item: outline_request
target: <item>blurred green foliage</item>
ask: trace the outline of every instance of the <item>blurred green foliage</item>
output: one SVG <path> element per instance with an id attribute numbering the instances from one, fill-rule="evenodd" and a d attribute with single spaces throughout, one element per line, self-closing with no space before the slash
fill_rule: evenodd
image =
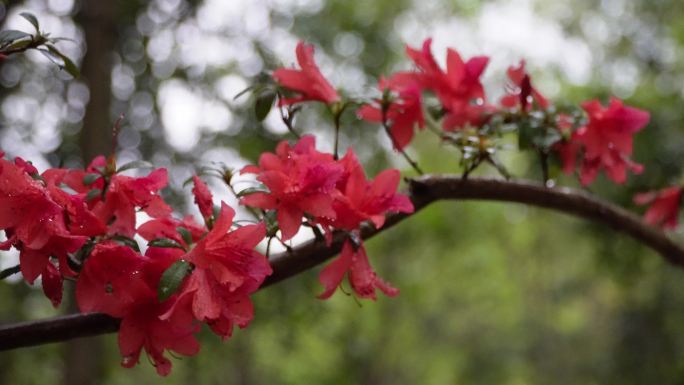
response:
<path id="1" fill-rule="evenodd" d="M 175 360 L 172 376 L 161 380 L 146 362 L 131 370 L 121 369 L 115 336 L 97 337 L 107 345 L 101 360 L 105 368 L 96 384 L 512 384 L 684 384 L 684 278 L 682 271 L 666 264 L 652 251 L 601 226 L 520 205 L 476 202 L 438 203 L 368 243 L 370 258 L 379 274 L 401 289 L 400 297 L 359 304 L 339 291 L 329 302 L 315 299 L 320 290 L 315 269 L 256 294 L 256 317 L 251 326 L 224 343 L 205 331 L 202 337 L 202 350 L 197 357 Z M 558 97 L 575 103 L 621 91 L 630 103 L 652 111 L 652 124 L 637 136 L 635 159 L 647 165 L 646 174 L 630 179 L 628 186 L 614 186 L 600 179 L 591 191 L 628 207 L 632 193 L 680 181 L 684 148 L 682 96 L 684 80 L 684 10 L 677 1 L 584 0 L 567 5 L 538 1 L 534 8 L 543 17 L 561 25 L 566 33 L 584 40 L 599 59 L 588 84 L 561 84 Z M 365 84 L 370 88 L 379 75 L 406 64 L 396 26 L 400 17 L 427 7 L 440 20 L 451 13 L 465 19 L 476 17 L 479 7 L 474 1 L 333 1 L 319 2 L 315 12 L 288 13 L 272 10 L 270 21 L 319 46 L 334 64 L 354 65 L 370 76 Z M 187 176 L 208 149 L 228 147 L 251 161 L 283 137 L 256 121 L 249 103 L 230 105 L 234 117 L 231 130 L 205 133 L 191 152 L 176 152 L 164 139 L 157 102 L 151 102 L 149 115 L 156 121 L 143 129 L 130 126 L 140 137 L 137 153 L 149 160 L 162 160 L 185 167 L 176 176 Z M 150 12 L 142 2 L 126 1 L 121 10 L 118 60 L 136 70 L 132 100 L 147 95 L 156 99 L 160 84 L 171 78 L 187 81 L 206 95 L 216 95 L 215 84 L 226 74 L 240 73 L 235 66 L 208 68 L 200 75 L 181 65 L 161 77 L 156 75 L 147 57 L 130 53 L 145 48 L 153 36 L 140 30 L 142 13 Z M 61 376 L 65 361 L 59 344 L 1 353 L 0 384 L 41 384 Z M 43 318 L 56 314 L 42 294 L 23 284 L 0 284 L 0 321 Z M 399 158 L 377 147 L 377 127 L 361 124 L 347 114 L 344 145 L 357 144 L 371 174 Z M 414 148 L 424 169 L 443 173 L 457 171 L 458 159 L 453 150 L 441 147 L 433 136 L 420 135 Z M 46 157 L 51 163 L 78 163 L 77 131 L 63 123 L 62 146 Z M 638 72 L 638 84 L 627 92 L 611 83 L 610 71 L 616 71 L 615 63 L 627 63 Z M 533 157 L 508 153 L 508 162 L 515 175 L 539 176 Z M 359 39 L 364 45 L 360 53 L 348 57 L 334 50 L 341 35 Z M 324 130 L 329 124 L 314 107 L 301 118 L 300 127 Z M 262 44 L 265 36 L 252 41 L 267 68 L 281 60 Z M 182 2 L 185 16 L 167 20 L 164 27 L 177 26 L 201 4 Z M 593 27 L 603 25 L 609 38 L 599 40 Z M 115 100 L 113 110 L 136 107 L 123 100 Z M 560 184 L 577 185 L 573 178 L 560 177 Z M 454 36 L 454 46 L 469 36 Z M 4 90 L 4 99 L 20 85 Z M 177 195 L 179 207 L 186 202 Z M 176 185 L 170 194 L 182 191 Z M 421 20 L 427 28 L 432 20 Z"/>

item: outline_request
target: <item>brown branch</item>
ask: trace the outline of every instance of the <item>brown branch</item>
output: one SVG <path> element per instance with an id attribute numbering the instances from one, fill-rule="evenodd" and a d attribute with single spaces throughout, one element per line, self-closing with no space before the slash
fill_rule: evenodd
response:
<path id="1" fill-rule="evenodd" d="M 443 200 L 488 200 L 521 203 L 551 209 L 605 224 L 619 232 L 623 232 L 657 252 L 667 261 L 679 267 L 684 267 L 684 249 L 667 236 L 663 231 L 646 224 L 636 215 L 622 208 L 578 190 L 567 188 L 548 188 L 534 182 L 475 178 L 464 180 L 459 176 L 445 176 L 427 175 L 419 178 L 408 180 L 410 196 L 416 208 L 416 212 L 433 202 Z M 118 320 L 102 314 L 79 314 L 69 316 L 0 326 L 0 351 L 113 332 L 118 329 Z M 311 268 L 325 261 L 338 253 L 342 247 L 343 234 L 336 234 L 332 246 L 328 247 L 322 242 L 312 241 L 296 248 L 290 253 L 286 252 L 273 256 L 271 261 L 274 272 L 264 283 L 262 287 L 267 287 Z M 362 238 L 369 238 L 410 216 L 405 214 L 390 215 L 381 231 L 368 226 L 362 229 Z"/>

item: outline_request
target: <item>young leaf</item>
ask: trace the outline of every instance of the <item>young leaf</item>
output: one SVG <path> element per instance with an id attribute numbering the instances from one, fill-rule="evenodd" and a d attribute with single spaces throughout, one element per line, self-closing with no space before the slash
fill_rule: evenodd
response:
<path id="1" fill-rule="evenodd" d="M 190 245 L 192 242 L 192 236 L 189 230 L 183 227 L 177 227 L 176 229 L 178 233 L 179 233 L 186 244 Z"/>
<path id="2" fill-rule="evenodd" d="M 264 187 L 250 187 L 240 191 L 237 195 L 238 198 L 255 193 L 260 192 L 269 193 L 269 190 Z"/>
<path id="3" fill-rule="evenodd" d="M 274 103 L 276 95 L 272 90 L 265 90 L 256 98 L 255 107 L 255 112 L 257 120 L 261 122 L 266 118 L 270 111 Z"/>
<path id="4" fill-rule="evenodd" d="M 37 33 L 39 33 L 39 23 L 37 18 L 32 14 L 28 12 L 23 12 L 19 15 L 31 23 L 34 27 Z"/>
<path id="5" fill-rule="evenodd" d="M 125 164 L 120 167 L 117 171 L 117 173 L 119 173 L 127 170 L 141 168 L 153 168 L 154 166 L 150 163 L 146 161 L 138 160 L 137 161 L 133 161 Z"/>
<path id="6" fill-rule="evenodd" d="M 100 196 L 102 193 L 103 192 L 99 189 L 93 189 L 87 193 L 85 198 L 87 202 L 88 201 L 95 199 L 95 198 Z"/>
<path id="7" fill-rule="evenodd" d="M 86 174 L 83 178 L 83 184 L 87 186 L 92 184 L 96 182 L 95 181 L 101 177 L 99 174 L 93 173 L 88 173 L 90 174 Z"/>
<path id="8" fill-rule="evenodd" d="M 128 246 L 135 250 L 135 251 L 140 252 L 140 249 L 138 244 L 134 239 L 121 235 L 113 235 L 112 239 L 126 246 Z"/>
<path id="9" fill-rule="evenodd" d="M 60 52 L 55 46 L 47 44 L 46 46 L 50 52 L 58 57 L 62 60 L 62 64 L 60 67 L 68 72 L 72 77 L 77 78 L 80 74 L 79 70 L 75 64 L 65 55 Z"/>
<path id="10" fill-rule="evenodd" d="M 173 295 L 180 287 L 186 277 L 192 271 L 193 267 L 190 263 L 184 260 L 178 260 L 167 269 L 164 272 L 161 277 L 158 288 L 158 298 L 161 303 Z"/>
<path id="11" fill-rule="evenodd" d="M 5 47 L 15 41 L 20 39 L 31 38 L 30 34 L 21 31 L 15 30 L 5 30 L 0 32 L 0 47 Z"/>
<path id="12" fill-rule="evenodd" d="M 185 250 L 183 246 L 176 241 L 172 239 L 166 238 L 159 238 L 149 241 L 148 246 L 152 247 L 173 248 L 178 248 L 184 250 Z"/>
<path id="13" fill-rule="evenodd" d="M 249 86 L 234 96 L 233 100 L 235 100 L 237 99 L 248 92 L 254 89 L 256 87 L 254 86 Z"/>

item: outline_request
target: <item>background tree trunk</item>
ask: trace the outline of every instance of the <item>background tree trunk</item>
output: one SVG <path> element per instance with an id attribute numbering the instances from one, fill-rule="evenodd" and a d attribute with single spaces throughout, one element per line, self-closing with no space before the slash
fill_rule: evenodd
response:
<path id="1" fill-rule="evenodd" d="M 84 162 L 88 162 L 98 155 L 103 154 L 108 154 L 111 148 L 112 137 L 111 132 L 113 124 L 110 111 L 111 103 L 111 88 L 112 54 L 116 46 L 117 37 L 116 28 L 116 1 L 83 1 L 78 19 L 84 30 L 87 49 L 81 68 L 82 79 L 86 82 L 90 92 L 90 98 L 85 113 L 80 139 L 80 146 Z"/>
<path id="2" fill-rule="evenodd" d="M 116 1 L 103 1 L 83 0 L 77 18 L 84 31 L 87 50 L 82 63 L 81 72 L 82 79 L 89 88 L 90 96 L 86 109 L 80 136 L 80 147 L 83 160 L 85 164 L 89 163 L 96 155 L 108 154 L 112 146 L 112 136 L 111 131 L 113 124 L 110 113 L 111 97 L 112 54 L 115 49 L 117 40 L 116 23 Z M 62 383 L 66 385 L 92 385 L 101 380 L 104 368 L 102 357 L 104 349 L 102 337 L 72 340 L 64 346 L 64 369 Z M 72 286 L 64 293 L 68 301 L 67 310 L 70 314 L 78 311 Z"/>

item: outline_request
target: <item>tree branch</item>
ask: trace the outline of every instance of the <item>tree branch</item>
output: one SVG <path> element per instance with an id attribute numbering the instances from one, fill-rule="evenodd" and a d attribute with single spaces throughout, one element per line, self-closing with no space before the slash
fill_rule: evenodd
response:
<path id="1" fill-rule="evenodd" d="M 433 202 L 443 200 L 488 200 L 521 203 L 554 210 L 608 225 L 615 230 L 626 234 L 657 252 L 668 262 L 679 267 L 684 267 L 684 248 L 673 241 L 662 231 L 643 222 L 640 217 L 622 208 L 581 191 L 569 188 L 547 188 L 538 183 L 526 181 L 508 181 L 496 179 L 474 178 L 464 180 L 459 176 L 426 175 L 418 178 L 408 180 L 410 197 L 418 211 Z M 113 332 L 118 331 L 119 321 L 104 314 L 90 313 L 0 326 L 0 351 Z M 337 254 L 341 250 L 344 234 L 336 234 L 330 248 L 321 242 L 311 241 L 294 249 L 292 253 L 284 252 L 272 257 L 271 262 L 274 272 L 261 287 L 267 287 L 316 266 Z M 368 225 L 362 228 L 362 237 L 366 239 L 393 226 L 413 214 L 397 214 L 388 216 L 385 226 L 379 231 Z"/>

